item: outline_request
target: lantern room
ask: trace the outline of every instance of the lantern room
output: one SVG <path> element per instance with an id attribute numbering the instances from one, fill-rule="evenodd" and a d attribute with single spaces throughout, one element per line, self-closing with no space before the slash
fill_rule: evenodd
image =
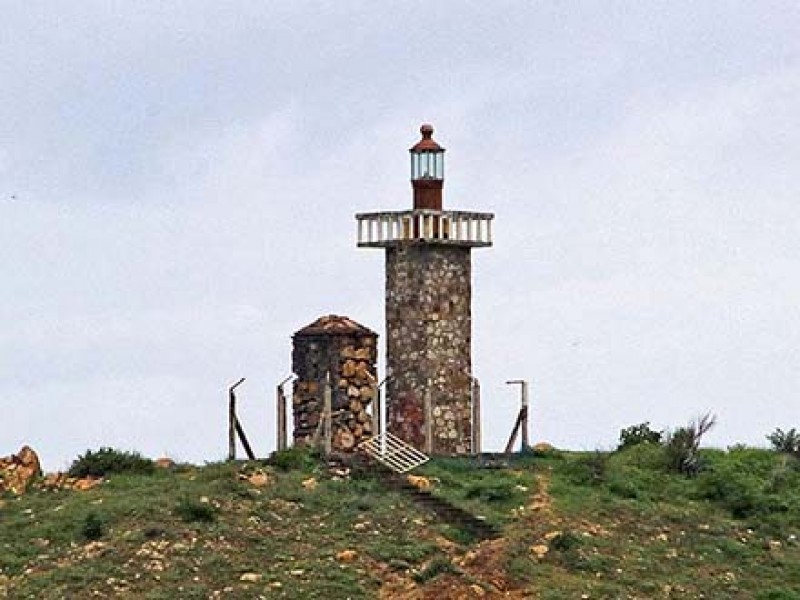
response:
<path id="1" fill-rule="evenodd" d="M 414 191 L 414 209 L 442 210 L 442 194 L 444 175 L 444 155 L 445 149 L 432 139 L 433 127 L 428 124 L 423 124 L 420 129 L 422 139 L 409 150 L 411 161 L 411 180 Z"/>

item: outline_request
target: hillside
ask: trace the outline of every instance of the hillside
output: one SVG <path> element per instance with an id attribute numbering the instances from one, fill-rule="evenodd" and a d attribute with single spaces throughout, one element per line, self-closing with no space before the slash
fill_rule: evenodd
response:
<path id="1" fill-rule="evenodd" d="M 481 540 L 467 524 L 450 523 L 401 485 L 388 485 L 378 469 L 332 467 L 296 450 L 284 453 L 271 462 L 181 466 L 148 474 L 110 474 L 102 484 L 88 490 L 32 491 L 19 497 L 6 493 L 0 503 L 0 597 L 29 598 L 413 598 L 507 597 L 518 598 L 800 598 L 800 467 L 796 458 L 761 449 L 702 450 L 700 472 L 693 477 L 668 472 L 661 447 L 644 443 L 616 453 L 573 453 L 550 451 L 511 460 L 437 460 L 420 469 L 418 486 L 431 485 L 433 495 L 476 516 L 500 533 L 498 538 Z"/>

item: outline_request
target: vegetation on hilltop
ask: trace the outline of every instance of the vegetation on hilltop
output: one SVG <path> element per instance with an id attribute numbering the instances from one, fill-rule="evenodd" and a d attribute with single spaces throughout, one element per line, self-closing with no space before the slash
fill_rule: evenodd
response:
<path id="1" fill-rule="evenodd" d="M 269 463 L 222 463 L 143 472 L 110 473 L 104 484 L 84 492 L 35 490 L 22 496 L 5 495 L 0 502 L 0 597 L 81 598 L 85 597 L 188 598 L 231 597 L 262 598 L 406 598 L 479 596 L 502 592 L 514 597 L 569 598 L 800 598 L 800 459 L 789 449 L 698 449 L 696 469 L 689 474 L 673 467 L 667 437 L 622 445 L 616 452 L 534 452 L 508 460 L 444 459 L 431 461 L 417 472 L 432 484 L 432 494 L 484 518 L 502 531 L 502 537 L 478 542 L 455 524 L 444 522 L 401 491 L 385 486 L 377 469 L 333 470 L 310 454 L 295 449 L 278 455 Z"/>

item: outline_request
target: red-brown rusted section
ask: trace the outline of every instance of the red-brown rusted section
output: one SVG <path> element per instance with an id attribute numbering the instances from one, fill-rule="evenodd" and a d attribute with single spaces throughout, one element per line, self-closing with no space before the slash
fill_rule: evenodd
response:
<path id="1" fill-rule="evenodd" d="M 441 211 L 443 203 L 442 201 L 443 193 L 443 180 L 428 179 L 412 180 L 414 205 L 413 206 L 414 210 L 425 209 Z"/>
<path id="2" fill-rule="evenodd" d="M 420 132 L 423 138 L 409 150 L 412 152 L 431 151 L 443 151 L 444 149 L 437 142 L 432 139 L 432 135 L 435 129 L 429 124 L 423 124 L 420 128 Z"/>

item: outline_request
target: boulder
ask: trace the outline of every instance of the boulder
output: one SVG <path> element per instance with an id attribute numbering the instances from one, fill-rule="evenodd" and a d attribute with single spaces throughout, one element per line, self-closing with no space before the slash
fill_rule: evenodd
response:
<path id="1" fill-rule="evenodd" d="M 38 456 L 35 451 L 27 445 L 22 447 L 18 453 L 0 460 L 0 491 L 7 490 L 19 495 L 27 491 L 35 479 L 41 476 L 42 472 L 40 462 Z"/>

